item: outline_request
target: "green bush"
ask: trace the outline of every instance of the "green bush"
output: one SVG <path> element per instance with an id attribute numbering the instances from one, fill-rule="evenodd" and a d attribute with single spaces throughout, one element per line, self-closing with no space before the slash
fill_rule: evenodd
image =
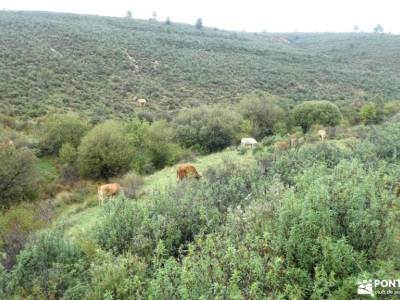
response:
<path id="1" fill-rule="evenodd" d="M 64 238 L 60 232 L 56 232 L 44 231 L 31 241 L 27 246 L 20 254 L 17 259 L 17 264 L 13 270 L 12 277 L 10 284 L 14 293 L 24 296 L 33 295 L 40 295 L 46 299 L 55 299 L 62 298 L 64 294 L 68 299 L 80 299 L 85 289 L 83 287 L 87 276 L 86 271 L 88 267 L 88 263 L 83 252 L 74 244 Z"/>
<path id="2" fill-rule="evenodd" d="M 248 95 L 241 100 L 239 104 L 239 111 L 245 119 L 249 120 L 252 126 L 251 133 L 255 138 L 260 139 L 275 132 L 284 132 L 286 128 L 284 117 L 284 111 L 278 104 L 279 100 L 266 94 L 260 93 L 253 93 Z"/>
<path id="3" fill-rule="evenodd" d="M 83 138 L 78 150 L 78 163 L 81 174 L 86 177 L 95 178 L 108 178 L 114 176 L 120 175 L 128 171 L 133 157 L 133 152 L 123 132 L 123 128 L 121 124 L 115 121 L 108 121 L 95 127 Z"/>
<path id="4" fill-rule="evenodd" d="M 46 223 L 40 217 L 35 209 L 32 205 L 28 205 L 20 205 L 12 208 L 0 215 L 0 253 L 4 253 L 4 257 L 0 259 L 0 265 L 3 265 L 8 271 L 15 265 L 16 257 L 23 248 L 29 237 L 32 234 L 36 231 L 44 227 Z"/>
<path id="5" fill-rule="evenodd" d="M 226 147 L 231 145 L 238 140 L 241 134 L 241 125 L 243 121 L 240 115 L 226 108 L 217 107 L 201 106 L 201 107 L 185 110 L 180 112 L 174 121 L 176 125 L 176 137 L 179 143 L 185 147 L 192 147 L 203 152 L 208 153 L 224 149 Z"/>
<path id="6" fill-rule="evenodd" d="M 77 149 L 69 143 L 67 142 L 68 143 L 64 143 L 60 149 L 59 154 L 59 158 L 61 162 L 62 163 L 66 165 L 70 165 L 70 166 L 74 165 L 77 159 L 77 154 L 78 156 Z"/>
<path id="7" fill-rule="evenodd" d="M 1 160 L 0 169 L 0 208 L 8 207 L 10 205 L 21 201 L 32 200 L 37 197 L 38 189 L 38 176 L 35 164 L 35 156 L 30 149 L 22 148 L 17 148 L 13 146 L 8 146 L 6 147 L 0 147 L 0 162 Z"/>
<path id="8" fill-rule="evenodd" d="M 302 127 L 304 131 L 308 131 L 312 125 L 317 124 L 324 126 L 334 126 L 338 125 L 342 117 L 341 113 L 338 107 L 334 104 L 328 101 L 307 101 L 298 105 L 293 109 L 292 114 L 293 121 L 295 125 Z"/>
<path id="9" fill-rule="evenodd" d="M 90 282 L 82 299 L 92 300 L 93 299 L 145 299 L 146 288 L 145 284 L 146 280 L 147 265 L 139 258 L 131 255 L 127 253 L 122 256 L 114 257 L 109 252 L 97 251 L 96 255 L 88 271 L 88 275 Z"/>
<path id="10" fill-rule="evenodd" d="M 163 120 L 150 124 L 146 121 L 142 121 L 137 118 L 133 118 L 125 124 L 125 134 L 130 146 L 135 154 L 134 159 L 131 164 L 134 169 L 140 173 L 150 173 L 157 169 L 161 169 L 167 165 L 171 165 L 177 162 L 182 155 L 183 152 L 179 145 L 174 142 L 174 132 L 167 122 Z"/>
<path id="11" fill-rule="evenodd" d="M 381 119 L 381 113 L 378 109 L 375 103 L 368 103 L 363 105 L 360 111 L 360 119 L 361 121 L 364 125 L 378 123 Z"/>
<path id="12" fill-rule="evenodd" d="M 68 143 L 77 148 L 79 145 L 81 138 L 84 136 L 88 129 L 87 123 L 82 120 L 77 116 L 73 114 L 64 114 L 62 115 L 52 115 L 47 117 L 42 125 L 40 142 L 39 143 L 41 149 L 43 153 L 49 154 L 53 154 L 57 155 L 60 149 L 64 143 Z"/>

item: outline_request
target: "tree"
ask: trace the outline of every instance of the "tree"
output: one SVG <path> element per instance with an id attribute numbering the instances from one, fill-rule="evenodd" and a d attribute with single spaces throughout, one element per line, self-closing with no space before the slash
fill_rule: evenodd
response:
<path id="1" fill-rule="evenodd" d="M 374 28 L 374 30 L 373 28 L 374 33 L 382 33 L 384 32 L 383 28 L 381 24 L 377 24 Z"/>
<path id="2" fill-rule="evenodd" d="M 31 200 L 35 198 L 37 193 L 38 187 L 37 173 L 35 165 L 35 156 L 31 150 L 24 148 L 17 148 L 13 146 L 0 147 L 0 208 L 5 207 L 18 202 L 26 200 Z"/>
<path id="3" fill-rule="evenodd" d="M 169 17 L 168 16 L 165 22 L 166 25 L 171 25 L 172 23 Z"/>
<path id="4" fill-rule="evenodd" d="M 120 123 L 113 121 L 107 121 L 104 123 L 100 124 L 95 127 L 83 138 L 78 150 L 78 163 L 80 171 L 83 176 L 94 178 L 108 178 L 114 176 L 120 175 L 128 171 L 132 158 L 133 152 L 123 132 L 123 128 Z"/>
<path id="5" fill-rule="evenodd" d="M 319 124 L 325 126 L 334 126 L 338 125 L 342 117 L 342 115 L 338 107 L 334 104 L 328 101 L 307 101 L 298 105 L 293 109 L 292 113 L 293 121 L 296 126 L 301 126 L 304 131 L 308 131 L 313 124 Z"/>
<path id="6" fill-rule="evenodd" d="M 126 18 L 131 19 L 132 17 L 132 12 L 131 11 L 127 11 L 126 16 Z"/>
<path id="7" fill-rule="evenodd" d="M 88 129 L 88 126 L 86 122 L 80 119 L 77 115 L 72 114 L 60 115 L 62 114 L 50 115 L 52 116 L 47 117 L 43 124 L 41 129 L 42 131 L 41 138 L 39 142 L 40 147 L 42 151 L 47 154 L 58 154 L 59 150 L 64 143 L 70 143 L 74 148 L 78 147 L 81 139 Z"/>
<path id="8" fill-rule="evenodd" d="M 274 126 L 277 122 L 282 120 L 284 115 L 284 110 L 277 104 L 277 100 L 269 95 L 264 93 L 253 93 L 246 96 L 240 101 L 239 106 L 239 111 L 245 119 L 249 120 L 251 124 L 252 130 L 252 135 L 256 138 L 261 138 L 266 136 L 272 133 Z"/>
<path id="9" fill-rule="evenodd" d="M 64 143 L 60 149 L 59 154 L 59 158 L 62 163 L 66 165 L 71 165 L 71 166 L 75 164 L 77 157 L 77 152 L 76 148 L 71 145 L 71 144 L 67 142 L 68 143 Z"/>
<path id="10" fill-rule="evenodd" d="M 197 19 L 197 20 L 195 24 L 195 27 L 198 29 L 202 29 L 203 27 L 203 23 L 202 18 L 201 18 Z"/>

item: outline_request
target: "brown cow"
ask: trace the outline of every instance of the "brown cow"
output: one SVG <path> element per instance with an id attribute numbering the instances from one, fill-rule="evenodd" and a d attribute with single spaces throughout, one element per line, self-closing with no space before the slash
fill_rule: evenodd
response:
<path id="1" fill-rule="evenodd" d="M 116 183 L 112 183 L 110 184 L 105 184 L 98 187 L 98 199 L 99 205 L 102 205 L 104 202 L 104 197 L 109 197 L 117 195 L 122 189 L 120 185 Z"/>
<path id="2" fill-rule="evenodd" d="M 290 147 L 289 143 L 285 141 L 279 141 L 275 143 L 276 148 L 281 151 L 287 151 Z"/>
<path id="3" fill-rule="evenodd" d="M 195 177 L 193 178 L 200 179 L 202 176 L 203 175 L 199 172 L 198 172 L 194 165 L 190 164 L 185 164 L 187 165 L 180 165 L 177 170 L 177 181 L 180 181 L 190 176 L 191 177 Z"/>
<path id="4" fill-rule="evenodd" d="M 0 148 L 6 148 L 14 146 L 14 142 L 11 140 L 6 141 L 8 142 L 0 143 Z"/>

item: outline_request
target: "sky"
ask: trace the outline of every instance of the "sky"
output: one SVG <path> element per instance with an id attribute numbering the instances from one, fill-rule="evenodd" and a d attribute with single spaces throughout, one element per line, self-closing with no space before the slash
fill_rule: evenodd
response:
<path id="1" fill-rule="evenodd" d="M 370 32 L 378 24 L 382 24 L 384 32 L 400 33 L 400 0 L 394 0 L 296 0 L 185 0 L 145 0 L 139 1 L 129 0 L 116 0 L 110 1 L 100 0 L 0 0 L 0 9 L 15 10 L 33 10 L 65 12 L 123 17 L 129 9 L 132 13 L 134 18 L 149 19 L 154 11 L 156 11 L 158 20 L 164 20 L 168 17 L 174 22 L 194 24 L 197 18 L 201 17 L 205 26 L 231 30 L 246 31 L 290 32 L 294 31 L 305 32 L 345 32 L 352 31 L 355 25 L 365 32 Z"/>

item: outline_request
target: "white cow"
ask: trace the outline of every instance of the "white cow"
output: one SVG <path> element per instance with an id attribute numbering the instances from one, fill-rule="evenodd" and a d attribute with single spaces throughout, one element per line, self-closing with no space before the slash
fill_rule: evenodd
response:
<path id="1" fill-rule="evenodd" d="M 146 99 L 138 99 L 137 101 L 137 105 L 140 106 L 145 106 L 147 102 Z"/>
<path id="2" fill-rule="evenodd" d="M 257 143 L 256 139 L 252 138 L 242 138 L 241 141 L 241 145 L 246 146 L 251 146 L 251 147 L 257 144 Z"/>
<path id="3" fill-rule="evenodd" d="M 318 133 L 321 140 L 322 141 L 323 141 L 327 138 L 327 134 L 325 130 L 319 130 Z"/>

